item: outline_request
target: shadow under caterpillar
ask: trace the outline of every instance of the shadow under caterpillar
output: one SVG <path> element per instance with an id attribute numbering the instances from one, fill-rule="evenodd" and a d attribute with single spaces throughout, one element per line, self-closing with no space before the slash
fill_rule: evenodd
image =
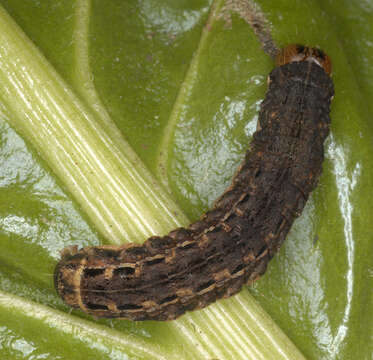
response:
<path id="1" fill-rule="evenodd" d="M 186 228 L 179 228 L 162 237 L 152 236 L 143 245 L 129 244 L 121 246 L 108 246 L 88 247 L 78 250 L 76 246 L 65 248 L 55 270 L 55 286 L 58 293 L 67 304 L 97 317 L 116 318 L 125 318 L 133 320 L 173 320 L 188 311 L 202 308 L 219 299 L 228 297 L 240 291 L 243 285 L 254 281 L 264 273 L 268 263 L 284 241 L 295 218 L 300 215 L 312 190 L 316 187 L 321 172 L 324 155 L 323 144 L 329 132 L 330 116 L 330 105 L 334 92 L 331 77 L 331 63 L 329 57 L 319 49 L 290 44 L 277 55 L 275 68 L 270 74 L 268 80 L 269 86 L 259 114 L 258 130 L 254 134 L 250 147 L 230 186 L 201 219 Z"/>

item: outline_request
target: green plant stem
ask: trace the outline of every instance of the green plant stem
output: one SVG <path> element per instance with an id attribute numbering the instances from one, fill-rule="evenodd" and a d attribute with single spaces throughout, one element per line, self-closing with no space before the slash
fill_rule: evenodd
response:
<path id="1" fill-rule="evenodd" d="M 4 10 L 0 7 L 0 97 L 9 114 L 8 122 L 28 140 L 48 164 L 87 214 L 96 227 L 110 243 L 118 244 L 127 241 L 142 241 L 150 235 L 166 233 L 174 227 L 184 224 L 188 221 L 145 169 L 137 157 L 112 126 L 105 126 L 88 107 L 82 103 Z M 186 315 L 181 319 L 170 324 L 170 328 L 180 335 L 188 348 L 185 358 L 196 359 L 304 359 L 291 342 L 244 290 L 241 294 L 213 305 L 202 311 Z M 56 322 L 55 327 L 59 329 L 60 323 Z"/>

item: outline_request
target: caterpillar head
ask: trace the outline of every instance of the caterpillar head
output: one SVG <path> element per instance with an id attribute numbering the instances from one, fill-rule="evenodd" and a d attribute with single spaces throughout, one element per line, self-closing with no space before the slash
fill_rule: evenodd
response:
<path id="1" fill-rule="evenodd" d="M 321 50 L 317 48 L 309 47 L 297 44 L 291 44 L 281 49 L 276 57 L 276 66 L 280 66 L 289 63 L 293 62 L 308 61 L 314 62 L 318 65 L 322 67 L 329 76 L 331 73 L 331 61 L 328 55 L 327 55 Z"/>

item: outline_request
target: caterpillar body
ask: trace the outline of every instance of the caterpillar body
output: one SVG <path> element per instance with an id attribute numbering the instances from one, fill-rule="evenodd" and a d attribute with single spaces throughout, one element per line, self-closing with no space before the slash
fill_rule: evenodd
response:
<path id="1" fill-rule="evenodd" d="M 268 263 L 284 241 L 296 217 L 300 215 L 312 190 L 316 187 L 322 169 L 324 140 L 328 137 L 330 121 L 329 114 L 331 100 L 334 94 L 333 83 L 330 77 L 331 65 L 329 57 L 319 49 L 290 44 L 277 55 L 276 66 L 268 78 L 269 86 L 259 114 L 259 124 L 244 160 L 237 171 L 230 186 L 215 203 L 212 209 L 203 215 L 200 220 L 185 228 L 179 228 L 162 237 L 152 236 L 141 245 L 129 244 L 121 246 L 109 246 L 87 247 L 79 250 L 75 247 L 65 248 L 55 270 L 55 286 L 58 293 L 67 304 L 97 317 L 116 318 L 125 318 L 133 320 L 173 320 L 188 311 L 202 308 L 219 299 L 228 297 L 238 292 L 243 286 L 259 278 L 265 271 Z"/>

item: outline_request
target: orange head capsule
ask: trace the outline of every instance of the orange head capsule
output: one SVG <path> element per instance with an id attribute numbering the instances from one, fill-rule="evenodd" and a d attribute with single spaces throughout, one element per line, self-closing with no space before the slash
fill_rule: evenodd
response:
<path id="1" fill-rule="evenodd" d="M 319 49 L 296 44 L 291 44 L 280 50 L 276 58 L 276 66 L 284 65 L 291 62 L 310 61 L 314 62 L 323 68 L 328 75 L 332 74 L 331 73 L 331 61 L 328 55 L 326 55 L 323 51 Z"/>

